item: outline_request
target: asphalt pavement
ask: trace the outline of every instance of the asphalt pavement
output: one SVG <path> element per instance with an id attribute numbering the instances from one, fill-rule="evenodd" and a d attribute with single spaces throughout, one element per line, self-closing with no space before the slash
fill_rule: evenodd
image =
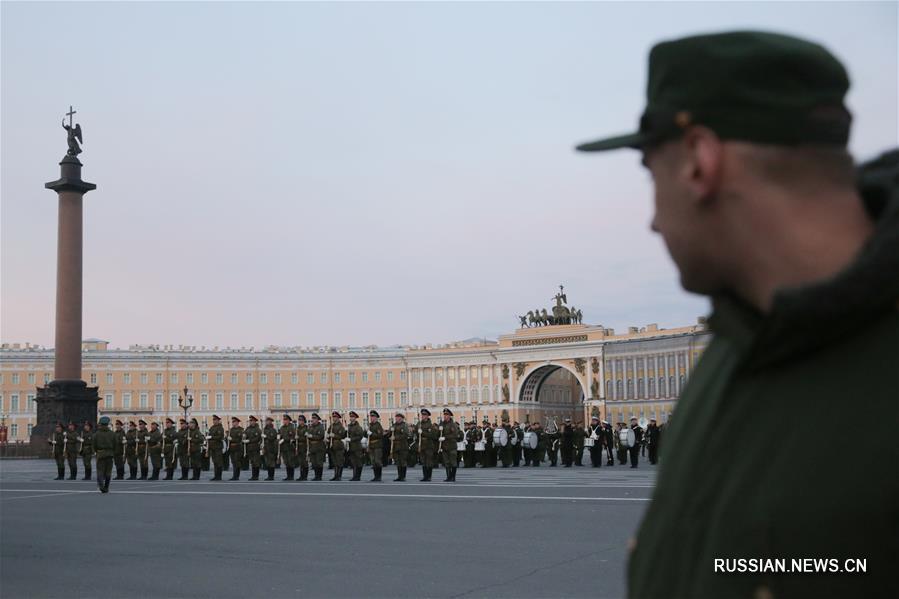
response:
<path id="1" fill-rule="evenodd" d="M 545 598 L 623 597 L 626 546 L 647 506 L 655 479 L 655 467 L 642 463 L 637 470 L 625 466 L 459 469 L 456 483 L 443 483 L 443 470 L 434 470 L 434 482 L 420 483 L 420 468 L 409 469 L 406 482 L 392 482 L 396 470 L 388 466 L 381 483 L 357 482 L 339 482 L 282 482 L 283 471 L 278 471 L 274 482 L 211 482 L 206 472 L 201 481 L 112 481 L 110 494 L 100 494 L 94 481 L 54 481 L 55 465 L 49 460 L 0 460 L 0 594 L 4 599 L 50 597 L 152 597 L 169 598 L 326 597 Z M 372 477 L 367 468 L 362 481 Z"/>

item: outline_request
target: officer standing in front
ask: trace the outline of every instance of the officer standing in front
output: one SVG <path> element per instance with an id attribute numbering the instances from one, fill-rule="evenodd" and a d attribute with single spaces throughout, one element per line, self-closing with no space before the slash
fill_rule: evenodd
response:
<path id="1" fill-rule="evenodd" d="M 242 442 L 245 447 L 246 460 L 251 469 L 251 474 L 250 481 L 258 481 L 261 464 L 262 432 L 258 424 L 258 420 L 254 415 L 250 415 L 248 427 L 244 431 L 244 437 Z"/>
<path id="2" fill-rule="evenodd" d="M 92 459 L 94 451 L 93 448 L 93 434 L 90 422 L 85 422 L 79 438 L 79 453 L 82 459 L 82 463 L 84 468 L 84 476 L 82 480 L 91 480 L 92 476 Z"/>
<path id="3" fill-rule="evenodd" d="M 396 413 L 394 422 L 389 432 L 392 450 L 392 457 L 397 469 L 397 476 L 393 482 L 401 482 L 405 481 L 406 469 L 406 460 L 408 448 L 409 430 L 403 413 Z"/>
<path id="4" fill-rule="evenodd" d="M 190 469 L 189 436 L 189 430 L 187 421 L 182 417 L 179 421 L 179 429 L 177 433 L 177 452 L 181 475 L 178 480 L 189 480 L 188 474 Z"/>
<path id="5" fill-rule="evenodd" d="M 77 480 L 77 459 L 79 452 L 78 442 L 79 434 L 76 430 L 76 426 L 75 422 L 68 422 L 68 429 L 65 433 L 64 441 L 63 445 L 70 472 L 69 480 Z"/>
<path id="6" fill-rule="evenodd" d="M 57 422 L 55 426 L 55 431 L 48 441 L 51 445 L 52 451 L 52 455 L 56 463 L 58 474 L 55 480 L 65 480 L 65 451 L 64 451 L 66 435 L 61 422 Z"/>
<path id="7" fill-rule="evenodd" d="M 97 469 L 97 478 L 98 488 L 101 493 L 108 493 L 116 445 L 115 433 L 109 429 L 110 420 L 108 416 L 102 416 L 99 420 L 99 429 L 93 436 L 93 447 L 96 453 Z"/>
<path id="8" fill-rule="evenodd" d="M 448 408 L 443 408 L 443 421 L 439 428 L 440 436 L 438 440 L 440 443 L 440 450 L 446 472 L 446 478 L 443 482 L 455 482 L 455 478 L 457 469 L 457 443 L 461 436 L 461 432 L 458 426 L 453 420 L 453 412 Z"/>
<path id="9" fill-rule="evenodd" d="M 345 449 L 344 440 L 346 436 L 346 429 L 342 423 L 341 414 L 334 410 L 331 414 L 332 421 L 328 433 L 329 445 L 331 462 L 334 472 L 330 481 L 338 481 L 342 480 L 342 472 L 345 460 Z"/>
<path id="10" fill-rule="evenodd" d="M 262 432 L 263 438 L 263 457 L 264 465 L 267 471 L 266 481 L 274 481 L 274 476 L 279 452 L 278 433 L 274 425 L 274 420 L 271 416 L 265 418 L 265 426 Z"/>
<path id="11" fill-rule="evenodd" d="M 300 476 L 296 479 L 299 481 L 308 481 L 310 458 L 309 447 L 307 434 L 308 428 L 305 415 L 300 414 L 297 419 L 296 436 L 296 463 L 300 468 Z"/>
<path id="12" fill-rule="evenodd" d="M 423 476 L 420 482 L 430 482 L 437 458 L 436 454 L 438 449 L 438 441 L 440 434 L 438 427 L 431 420 L 431 412 L 426 408 L 421 408 L 418 430 L 420 448 L 419 453 L 422 466 Z"/>
<path id="13" fill-rule="evenodd" d="M 160 430 L 157 421 L 150 422 L 150 430 L 148 436 L 148 453 L 150 462 L 152 466 L 152 472 L 148 480 L 159 480 L 159 476 L 162 466 L 162 449 L 163 435 Z"/>

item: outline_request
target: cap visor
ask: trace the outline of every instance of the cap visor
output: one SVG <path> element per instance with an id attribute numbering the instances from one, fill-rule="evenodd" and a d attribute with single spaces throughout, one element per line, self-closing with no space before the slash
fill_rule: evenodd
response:
<path id="1" fill-rule="evenodd" d="M 610 150 L 624 148 L 629 148 L 638 149 L 645 145 L 648 140 L 648 136 L 640 133 L 633 133 L 600 140 L 583 144 L 576 146 L 576 151 L 589 152 L 593 152 Z"/>

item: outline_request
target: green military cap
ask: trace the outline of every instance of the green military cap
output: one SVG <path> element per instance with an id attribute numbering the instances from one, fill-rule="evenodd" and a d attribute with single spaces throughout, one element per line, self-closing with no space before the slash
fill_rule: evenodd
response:
<path id="1" fill-rule="evenodd" d="M 312 412 L 311 417 L 315 419 L 321 420 L 321 419 L 320 415 L 316 413 L 313 413 Z"/>
<path id="2" fill-rule="evenodd" d="M 119 419 L 118 418 L 115 422 L 116 425 L 122 425 L 125 423 Z"/>
<path id="3" fill-rule="evenodd" d="M 258 421 L 258 418 L 253 415 L 250 415 L 248 420 L 255 421 L 253 422 Z"/>
<path id="4" fill-rule="evenodd" d="M 231 419 L 232 422 L 236 422 L 235 421 L 239 423 L 241 420 L 240 418 L 236 416 L 232 416 Z M 183 423 L 183 420 L 182 421 Z"/>
<path id="5" fill-rule="evenodd" d="M 103 416 L 99 419 L 98 423 L 101 425 L 109 425 L 110 423 L 110 418 L 107 416 Z"/>
<path id="6" fill-rule="evenodd" d="M 340 412 L 336 411 L 332 411 L 331 416 L 334 417 L 339 417 L 341 416 Z"/>
<path id="7" fill-rule="evenodd" d="M 381 418 L 380 417 L 379 413 L 375 410 L 370 410 L 369 415 L 377 418 Z"/>
<path id="8" fill-rule="evenodd" d="M 136 424 L 134 421 L 129 421 L 128 426 L 136 428 L 137 425 Z"/>
<path id="9" fill-rule="evenodd" d="M 305 415 L 301 414 L 299 414 L 297 420 L 302 422 L 304 423 L 306 422 L 306 418 Z"/>
<path id="10" fill-rule="evenodd" d="M 289 421 L 292 421 L 292 417 L 288 414 L 284 414 L 282 417 L 282 419 L 285 419 Z"/>
<path id="11" fill-rule="evenodd" d="M 765 144 L 790 145 L 805 143 L 846 146 L 852 117 L 843 102 L 850 84 L 845 67 L 823 46 L 791 36 L 759 31 L 737 31 L 688 37 L 659 43 L 650 50 L 646 106 L 637 132 L 583 144 L 576 148 L 582 151 L 600 151 L 626 147 L 639 149 L 679 136 L 687 126 L 697 124 L 710 127 L 720 138 Z"/>
<path id="12" fill-rule="evenodd" d="M 221 419 L 218 415 L 214 414 L 213 413 L 212 418 L 213 420 L 220 421 Z"/>
<path id="13" fill-rule="evenodd" d="M 138 424 L 141 425 L 145 425 L 147 424 L 145 420 L 141 419 L 139 419 Z"/>
<path id="14" fill-rule="evenodd" d="M 431 415 L 430 411 L 426 408 L 421 408 L 420 413 L 422 415 L 430 416 Z"/>
<path id="15" fill-rule="evenodd" d="M 453 412 L 448 408 L 444 408 L 442 412 L 444 415 L 448 415 L 452 416 L 453 414 Z"/>
<path id="16" fill-rule="evenodd" d="M 358 414 L 354 411 L 350 410 L 352 411 L 349 411 L 349 416 L 358 418 Z"/>
<path id="17" fill-rule="evenodd" d="M 166 423 L 169 423 L 174 424 L 174 420 L 170 417 L 166 417 L 165 420 Z"/>
<path id="18" fill-rule="evenodd" d="M 402 413 L 396 413 L 395 416 L 395 418 L 400 418 L 405 419 L 405 415 Z"/>
<path id="19" fill-rule="evenodd" d="M 157 428 L 159 427 L 159 423 L 155 421 L 151 421 L 153 422 L 150 422 L 150 426 L 156 427 Z"/>
<path id="20" fill-rule="evenodd" d="M 267 422 L 274 422 L 274 419 L 270 416 L 269 416 L 265 418 L 266 423 Z"/>

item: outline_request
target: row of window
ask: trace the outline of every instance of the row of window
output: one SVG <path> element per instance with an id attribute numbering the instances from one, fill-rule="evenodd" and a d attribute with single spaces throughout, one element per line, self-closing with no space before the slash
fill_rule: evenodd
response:
<path id="1" fill-rule="evenodd" d="M 605 367 L 608 374 L 614 370 L 620 373 L 627 371 L 644 370 L 653 370 L 657 361 L 660 370 L 668 371 L 672 369 L 680 369 L 686 367 L 686 355 L 680 352 L 666 354 L 661 354 L 635 358 L 629 358 L 609 360 L 605 360 Z"/>
<path id="2" fill-rule="evenodd" d="M 276 408 L 321 407 L 346 408 L 369 407 L 396 407 L 397 394 L 393 391 L 383 392 L 360 392 L 351 391 L 346 394 L 347 403 L 344 407 L 344 392 L 336 391 L 332 394 L 327 391 L 316 392 L 305 392 L 305 403 L 300 407 L 300 392 L 291 392 L 288 397 L 279 392 L 271 393 L 261 391 L 258 395 L 258 402 L 254 401 L 255 394 L 251 392 L 241 394 L 234 392 L 227 395 L 223 393 L 201 393 L 194 400 L 193 408 L 201 410 L 237 410 L 242 409 L 247 410 Z M 149 393 L 139 393 L 136 398 L 132 393 L 126 392 L 121 394 L 121 401 L 116 405 L 114 393 L 106 393 L 103 398 L 103 409 L 109 411 L 117 408 L 125 410 L 136 409 L 152 409 L 156 411 L 180 411 L 179 394 L 171 393 L 166 407 L 163 393 L 156 393 L 151 397 Z M 398 393 L 400 406 L 406 406 L 408 397 L 405 390 Z M 373 397 L 374 403 L 369 402 Z"/>
<path id="3" fill-rule="evenodd" d="M 11 423 L 8 428 L 8 440 L 11 441 L 21 440 L 27 441 L 30 439 L 34 425 L 30 423 L 27 426 L 26 431 L 26 435 L 21 439 L 18 438 L 20 429 L 18 423 Z"/>
<path id="4" fill-rule="evenodd" d="M 619 379 L 614 382 L 610 380 L 606 380 L 606 399 L 658 397 L 663 396 L 670 397 L 676 395 L 678 388 L 682 389 L 686 380 L 685 375 L 680 375 L 677 379 L 673 376 L 653 378 L 638 378 L 636 382 L 636 393 L 634 379 L 629 378 L 625 381 Z M 679 382 L 679 387 L 674 386 Z"/>
<path id="5" fill-rule="evenodd" d="M 269 384 L 270 379 L 274 384 L 283 384 L 282 372 L 272 373 L 271 378 L 268 373 L 263 372 L 258 375 L 259 384 Z M 306 374 L 306 384 L 315 384 L 317 378 L 320 383 L 327 384 L 329 380 L 329 371 L 324 371 L 317 374 L 311 372 Z M 396 379 L 394 371 L 381 372 L 376 370 L 371 377 L 375 383 L 381 383 L 383 378 L 388 382 L 392 382 Z M 189 385 L 198 382 L 194 372 L 186 372 L 184 376 L 184 383 Z M 123 372 L 121 376 L 123 384 L 131 384 L 135 380 L 131 372 Z M 143 385 L 150 384 L 150 373 L 139 373 L 137 380 Z M 168 375 L 170 384 L 180 384 L 181 378 L 180 373 L 172 372 Z M 155 384 L 160 385 L 164 383 L 164 373 L 158 372 L 152 374 Z M 215 384 L 224 384 L 226 373 L 218 372 L 214 374 Z M 93 385 L 99 384 L 100 375 L 93 371 L 89 376 L 89 383 Z M 208 384 L 210 379 L 209 373 L 201 372 L 198 378 L 200 384 Z M 243 377 L 246 384 L 254 384 L 254 372 L 246 372 Z M 334 384 L 340 384 L 343 379 L 343 373 L 334 371 L 332 379 Z M 347 372 L 346 377 L 348 382 L 353 385 L 357 380 L 357 372 Z M 230 384 L 238 384 L 240 379 L 238 372 L 233 372 L 229 374 Z M 20 373 L 11 373 L 11 384 L 16 385 L 21 384 Z M 105 384 L 114 385 L 114 373 L 107 372 L 105 376 Z M 36 373 L 27 373 L 27 384 L 32 385 L 36 384 Z M 370 373 L 363 371 L 358 378 L 365 384 L 370 380 Z M 299 373 L 291 373 L 290 378 L 291 384 L 299 384 Z M 50 381 L 50 373 L 43 373 L 43 379 L 44 385 Z M 399 371 L 399 381 L 405 381 L 406 377 L 405 371 Z M 3 384 L 3 375 L 0 373 L 0 384 Z"/>

